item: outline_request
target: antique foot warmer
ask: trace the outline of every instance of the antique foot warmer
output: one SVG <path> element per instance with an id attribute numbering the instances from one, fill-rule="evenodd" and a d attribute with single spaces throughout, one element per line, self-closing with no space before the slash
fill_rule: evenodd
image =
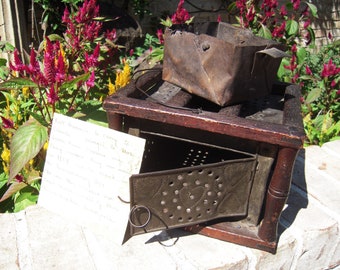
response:
<path id="1" fill-rule="evenodd" d="M 104 107 L 107 113 L 110 128 L 130 133 L 146 139 L 146 146 L 140 174 L 130 176 L 130 212 L 125 240 L 136 234 L 173 228 L 183 228 L 189 231 L 250 247 L 275 253 L 277 245 L 277 231 L 279 218 L 286 201 L 290 188 L 292 171 L 296 155 L 303 144 L 304 132 L 300 115 L 299 86 L 284 84 L 275 84 L 270 94 L 265 97 L 226 107 L 221 107 L 202 98 L 191 94 L 176 86 L 162 80 L 162 69 L 152 69 L 144 74 L 105 100 Z"/>

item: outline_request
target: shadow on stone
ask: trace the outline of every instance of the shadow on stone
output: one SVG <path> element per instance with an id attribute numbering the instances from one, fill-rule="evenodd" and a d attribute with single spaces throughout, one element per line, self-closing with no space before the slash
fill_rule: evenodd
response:
<path id="1" fill-rule="evenodd" d="M 185 236 L 192 235 L 190 232 L 179 229 L 170 229 L 168 230 L 164 230 L 159 233 L 160 234 L 155 235 L 148 240 L 145 244 L 149 244 L 152 243 L 157 242 L 162 245 L 166 247 L 170 247 L 175 245 L 180 238 Z"/>
<path id="2" fill-rule="evenodd" d="M 307 185 L 305 175 L 305 150 L 301 149 L 296 159 L 294 169 L 292 175 L 292 183 L 289 195 L 286 203 L 286 207 L 281 214 L 278 232 L 279 239 L 283 232 L 291 226 L 296 218 L 300 210 L 307 208 L 309 202 L 308 197 Z"/>

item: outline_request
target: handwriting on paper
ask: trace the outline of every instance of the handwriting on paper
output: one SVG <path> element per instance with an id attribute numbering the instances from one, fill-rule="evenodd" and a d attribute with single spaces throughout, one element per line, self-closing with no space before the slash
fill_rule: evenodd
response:
<path id="1" fill-rule="evenodd" d="M 81 225 L 100 232 L 115 232 L 118 242 L 122 237 L 124 232 L 129 211 L 129 205 L 122 202 L 119 197 L 129 202 L 129 176 L 138 173 L 140 168 L 145 144 L 145 140 L 134 136 L 61 115 L 56 113 L 54 117 L 43 175 L 41 189 L 38 203 L 42 206 Z"/>

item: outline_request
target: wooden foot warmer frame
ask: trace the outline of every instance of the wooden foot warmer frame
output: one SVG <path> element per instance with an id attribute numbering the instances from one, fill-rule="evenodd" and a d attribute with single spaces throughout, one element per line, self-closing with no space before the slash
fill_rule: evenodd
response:
<path id="1" fill-rule="evenodd" d="M 300 90 L 298 86 L 286 84 L 275 84 L 271 94 L 265 97 L 240 104 L 226 107 L 221 107 L 208 101 L 193 95 L 161 79 L 161 69 L 148 71 L 143 75 L 105 100 L 104 107 L 107 113 L 110 128 L 138 135 L 148 139 L 148 134 L 165 138 L 175 138 L 200 144 L 226 148 L 256 156 L 257 162 L 249 192 L 240 192 L 234 197 L 245 196 L 242 200 L 247 202 L 246 210 L 242 215 L 230 213 L 228 217 L 220 218 L 197 224 L 181 227 L 188 231 L 274 253 L 276 252 L 278 238 L 277 234 L 278 222 L 290 189 L 292 171 L 297 153 L 303 144 L 304 133 L 300 111 Z M 160 155 L 153 159 L 163 159 L 167 163 L 167 157 L 172 150 L 166 147 L 166 142 L 162 142 L 156 152 Z M 233 200 L 233 209 L 237 209 L 237 197 Z M 190 166 L 189 161 L 183 161 L 182 166 Z M 147 163 L 152 164 L 153 160 L 148 160 L 143 167 L 148 167 Z M 170 148 L 176 148 L 176 144 Z"/>

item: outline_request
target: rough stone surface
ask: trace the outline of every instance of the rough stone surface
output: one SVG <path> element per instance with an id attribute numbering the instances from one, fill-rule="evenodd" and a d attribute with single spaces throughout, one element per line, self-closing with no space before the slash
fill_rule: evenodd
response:
<path id="1" fill-rule="evenodd" d="M 296 162 L 293 177 L 293 182 L 288 200 L 280 220 L 279 231 L 280 238 L 276 255 L 199 235 L 193 235 L 181 230 L 172 230 L 135 236 L 123 245 L 112 244 L 108 238 L 95 234 L 90 230 L 71 223 L 67 220 L 38 206 L 29 207 L 24 211 L 13 214 L 0 214 L 0 269 L 30 270 L 51 269 L 149 269 L 183 269 L 187 270 L 206 269 L 224 270 L 269 269 L 335 269 L 340 270 L 340 202 L 339 198 L 340 190 L 340 141 L 325 144 L 323 147 L 312 146 L 301 151 Z"/>

